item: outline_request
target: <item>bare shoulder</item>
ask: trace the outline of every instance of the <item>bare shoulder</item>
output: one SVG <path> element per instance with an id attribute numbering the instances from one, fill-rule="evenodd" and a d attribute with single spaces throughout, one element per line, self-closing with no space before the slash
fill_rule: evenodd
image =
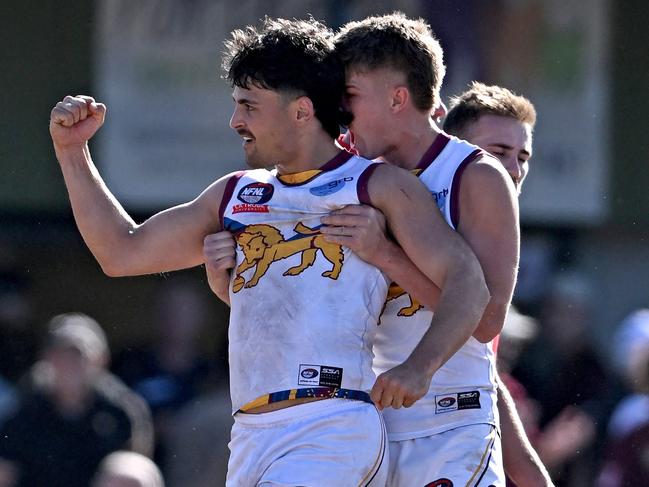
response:
<path id="1" fill-rule="evenodd" d="M 493 184 L 508 185 L 513 192 L 515 192 L 513 184 L 509 175 L 501 163 L 494 157 L 484 152 L 474 160 L 469 163 L 464 171 L 463 178 L 463 182 L 467 181 L 474 184 Z"/>
<path id="2" fill-rule="evenodd" d="M 206 188 L 194 201 L 201 204 L 205 204 L 211 207 L 219 207 L 224 197 L 226 192 L 232 184 L 236 183 L 236 180 L 242 175 L 244 171 L 236 172 L 230 173 L 222 177 L 215 181 Z"/>
<path id="3" fill-rule="evenodd" d="M 515 205 L 517 201 L 517 193 L 513 181 L 501 163 L 495 158 L 487 154 L 483 154 L 475 160 L 468 164 L 463 173 L 461 182 L 460 191 L 461 207 L 470 202 L 482 205 L 488 201 L 492 201 L 497 205 L 507 204 L 509 206 Z"/>
<path id="4" fill-rule="evenodd" d="M 419 179 L 409 171 L 387 163 L 380 163 L 376 168 L 372 174 L 370 180 L 369 185 L 373 201 L 375 196 L 379 197 L 387 192 L 393 193 L 400 190 L 407 191 L 416 191 L 425 190 L 425 187 Z"/>

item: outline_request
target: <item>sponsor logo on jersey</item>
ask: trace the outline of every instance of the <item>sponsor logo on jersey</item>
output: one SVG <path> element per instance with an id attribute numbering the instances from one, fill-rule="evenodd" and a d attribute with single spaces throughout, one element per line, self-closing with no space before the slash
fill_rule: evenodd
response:
<path id="1" fill-rule="evenodd" d="M 272 198 L 274 191 L 273 185 L 267 183 L 257 182 L 248 184 L 239 190 L 237 198 L 244 203 L 253 204 L 262 204 L 267 202 Z"/>
<path id="2" fill-rule="evenodd" d="M 447 408 L 455 404 L 457 400 L 453 397 L 445 397 L 437 401 L 437 403 L 440 407 Z"/>
<path id="3" fill-rule="evenodd" d="M 435 413 L 437 414 L 460 410 L 471 409 L 481 409 L 480 400 L 480 391 L 468 391 L 458 393 L 443 395 L 439 395 L 435 397 L 436 405 Z"/>
<path id="4" fill-rule="evenodd" d="M 311 386 L 318 386 L 335 387 L 340 388 L 342 384 L 343 369 L 338 367 L 304 364 L 300 364 L 299 369 L 298 385 Z"/>
<path id="5" fill-rule="evenodd" d="M 446 199 L 449 193 L 449 189 L 445 188 L 440 191 L 431 191 L 433 198 L 439 209 L 443 209 L 445 205 Z"/>
<path id="6" fill-rule="evenodd" d="M 300 376 L 306 379 L 311 379 L 316 377 L 320 374 L 319 373 L 316 369 L 312 368 L 309 368 L 305 369 L 300 372 Z"/>
<path id="7" fill-rule="evenodd" d="M 343 188 L 347 182 L 351 182 L 355 179 L 352 177 L 347 177 L 332 181 L 316 187 L 310 189 L 309 192 L 315 196 L 324 196 L 332 194 L 337 192 Z"/>
<path id="8" fill-rule="evenodd" d="M 241 213 L 269 213 L 269 205 L 251 204 L 237 204 L 232 207 L 232 214 Z"/>
<path id="9" fill-rule="evenodd" d="M 436 480 L 425 485 L 424 487 L 453 487 L 453 482 L 450 480 L 446 478 L 441 478 Z"/>

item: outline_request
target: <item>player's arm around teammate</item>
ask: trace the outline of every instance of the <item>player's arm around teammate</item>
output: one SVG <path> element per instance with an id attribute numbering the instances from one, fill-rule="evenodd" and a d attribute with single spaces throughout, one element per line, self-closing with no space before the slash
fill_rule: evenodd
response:
<path id="1" fill-rule="evenodd" d="M 502 167 L 494 158 L 485 156 L 469 164 L 464 171 L 460 188 L 458 232 L 462 235 L 480 261 L 491 296 L 489 303 L 474 334 L 482 342 L 490 341 L 500 332 L 514 288 L 519 254 L 518 206 L 514 186 Z M 380 268 L 421 303 L 432 309 L 436 309 L 440 293 L 439 287 L 425 276 L 399 246 L 385 236 L 382 230 L 381 218 L 376 209 L 364 206 L 353 206 L 338 210 L 322 220 L 327 226 L 321 230 L 330 241 L 346 245 L 367 261 Z M 340 235 L 340 227 L 345 228 L 346 235 Z"/>
<path id="2" fill-rule="evenodd" d="M 427 281 L 435 281 L 445 291 L 438 293 L 434 286 L 437 310 L 429 331 L 423 338 L 406 362 L 378 377 L 370 395 L 379 408 L 409 406 L 427 392 L 433 374 L 472 334 L 489 298 L 479 262 L 464 241 L 448 226 L 435 206 L 430 194 L 417 178 L 405 170 L 386 164 L 379 164 L 369 179 L 368 188 L 369 198 L 379 214 L 387 221 L 387 227 L 404 250 L 406 258 L 423 262 L 419 270 Z M 204 248 L 207 275 L 212 289 L 223 301 L 228 302 L 229 269 L 234 268 L 234 241 L 228 232 L 220 232 L 206 237 Z M 338 234 L 344 241 L 347 228 L 338 227 Z"/>
<path id="3" fill-rule="evenodd" d="M 410 260 L 422 263 L 419 267 L 427 277 L 442 289 L 434 316 L 429 329 L 404 363 L 380 375 L 372 391 L 372 398 L 379 407 L 408 407 L 427 392 L 433 374 L 470 338 L 489 300 L 489 295 L 478 260 L 466 243 L 446 223 L 425 186 L 413 174 L 388 164 L 379 164 L 370 181 L 368 189 L 371 203 L 386 216 L 387 228 L 395 238 Z M 417 384 L 417 392 L 413 394 L 407 385 L 411 378 L 421 378 L 422 373 L 425 380 Z M 338 231 L 344 236 L 347 232 L 346 227 L 338 227 Z"/>
<path id="4" fill-rule="evenodd" d="M 194 266 L 203 263 L 203 240 L 206 235 L 219 230 L 218 210 L 227 177 L 215 182 L 193 201 L 158 213 L 142 224 L 136 224 L 106 186 L 93 162 L 87 142 L 105 122 L 106 106 L 87 96 L 66 96 L 51 112 L 50 131 L 56 153 L 68 191 L 76 223 L 86 243 L 106 274 L 112 276 L 140 275 L 175 270 Z"/>

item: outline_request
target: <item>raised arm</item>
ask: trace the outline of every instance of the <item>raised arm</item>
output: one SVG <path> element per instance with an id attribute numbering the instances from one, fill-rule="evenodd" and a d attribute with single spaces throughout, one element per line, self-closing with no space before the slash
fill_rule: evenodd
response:
<path id="1" fill-rule="evenodd" d="M 468 339 L 474 331 L 482 315 L 489 296 L 480 265 L 474 254 L 462 238 L 447 225 L 433 201 L 429 192 L 417 178 L 406 171 L 386 164 L 377 166 L 368 183 L 368 193 L 373 205 L 385 214 L 389 229 L 410 259 L 418 265 L 422 272 L 442 290 L 430 328 L 404 364 L 383 374 L 377 380 L 378 387 L 393 390 L 392 378 L 401 383 L 405 377 L 417 376 L 416 394 L 408 385 L 403 402 L 404 407 L 410 405 L 428 390 L 433 373 L 447 361 Z M 379 401 L 382 406 L 389 405 L 400 407 L 400 392 L 396 391 L 396 404 L 391 397 Z"/>
<path id="2" fill-rule="evenodd" d="M 137 275 L 168 271 L 195 266 L 203 263 L 203 239 L 208 234 L 220 230 L 218 211 L 224 188 L 226 177 L 214 183 L 193 201 L 158 213 L 142 224 L 136 224 L 106 186 L 91 158 L 88 141 L 103 124 L 107 107 L 88 96 L 67 96 L 53 108 L 51 113 L 50 130 L 57 158 L 61 167 L 76 223 L 86 243 L 106 274 L 113 276 Z"/>

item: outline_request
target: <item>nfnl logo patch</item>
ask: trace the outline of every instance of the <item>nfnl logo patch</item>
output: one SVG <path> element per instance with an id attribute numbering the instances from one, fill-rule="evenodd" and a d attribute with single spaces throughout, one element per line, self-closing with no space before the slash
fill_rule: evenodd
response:
<path id="1" fill-rule="evenodd" d="M 311 379 L 316 377 L 320 374 L 319 373 L 318 371 L 312 368 L 309 368 L 305 369 L 300 372 L 300 376 L 305 379 Z"/>
<path id="2" fill-rule="evenodd" d="M 481 409 L 480 400 L 480 391 L 467 391 L 469 392 L 464 392 L 435 396 L 436 408 L 436 414 L 467 409 Z"/>
<path id="3" fill-rule="evenodd" d="M 255 182 L 247 185 L 242 188 L 236 198 L 245 203 L 252 204 L 262 204 L 267 202 L 272 198 L 274 191 L 273 185 L 267 183 Z"/>
<path id="4" fill-rule="evenodd" d="M 338 367 L 325 366 L 305 364 L 300 364 L 300 367 L 298 379 L 298 385 L 311 386 L 341 387 L 342 381 L 343 369 Z"/>

